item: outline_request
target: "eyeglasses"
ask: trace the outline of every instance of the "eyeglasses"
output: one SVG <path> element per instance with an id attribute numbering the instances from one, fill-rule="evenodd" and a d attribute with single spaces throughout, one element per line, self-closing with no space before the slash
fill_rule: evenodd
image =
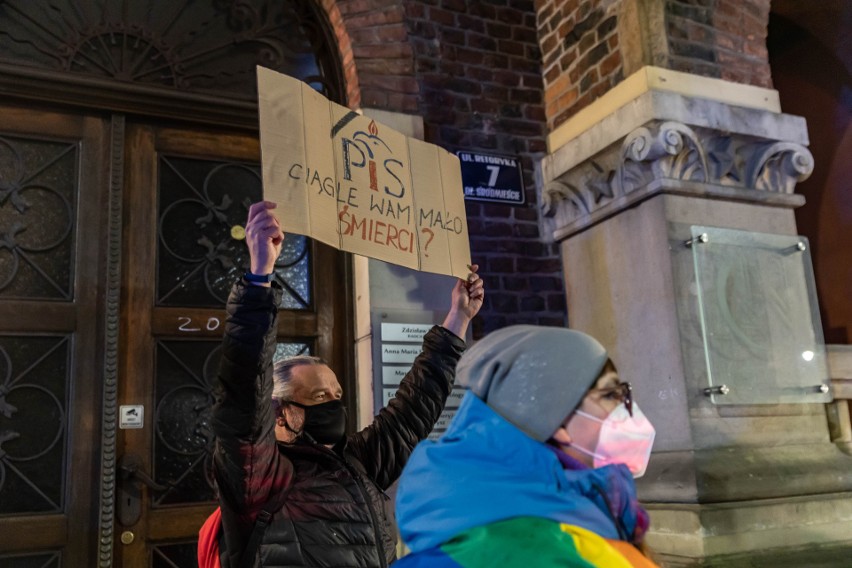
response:
<path id="1" fill-rule="evenodd" d="M 624 404 L 631 417 L 632 415 L 632 407 L 633 403 L 632 396 L 632 388 L 630 382 L 619 382 L 616 386 L 599 389 L 592 389 L 592 391 L 600 394 L 601 398 L 617 401 Z"/>

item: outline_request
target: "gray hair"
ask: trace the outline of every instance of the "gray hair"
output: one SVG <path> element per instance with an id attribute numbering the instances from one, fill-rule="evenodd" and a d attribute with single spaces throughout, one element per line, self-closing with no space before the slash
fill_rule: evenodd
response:
<path id="1" fill-rule="evenodd" d="M 293 386 L 291 383 L 292 373 L 292 369 L 298 366 L 309 365 L 328 365 L 322 358 L 308 355 L 298 355 L 296 356 L 288 357 L 275 362 L 273 369 L 273 388 L 272 399 L 279 405 L 284 402 L 292 400 Z"/>

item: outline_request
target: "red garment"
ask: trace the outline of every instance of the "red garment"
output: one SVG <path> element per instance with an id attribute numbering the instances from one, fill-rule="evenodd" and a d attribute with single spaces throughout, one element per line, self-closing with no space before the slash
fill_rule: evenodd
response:
<path id="1" fill-rule="evenodd" d="M 199 532 L 198 547 L 197 552 L 199 568 L 220 568 L 218 535 L 221 525 L 221 510 L 218 506 L 204 523 Z"/>

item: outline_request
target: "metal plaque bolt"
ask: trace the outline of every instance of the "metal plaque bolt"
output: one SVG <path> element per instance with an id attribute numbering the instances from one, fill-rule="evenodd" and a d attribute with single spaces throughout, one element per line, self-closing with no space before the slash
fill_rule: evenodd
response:
<path id="1" fill-rule="evenodd" d="M 817 387 L 817 390 L 821 393 L 826 394 L 828 393 L 830 389 L 828 385 L 826 384 L 822 384 Z"/>
<path id="2" fill-rule="evenodd" d="M 706 388 L 703 391 L 705 395 L 709 396 L 715 394 L 723 395 L 727 395 L 730 391 L 729 387 L 723 383 L 722 385 Z"/>
<path id="3" fill-rule="evenodd" d="M 709 240 L 709 235 L 706 233 L 702 233 L 696 237 L 695 237 L 684 242 L 685 246 L 692 247 L 693 243 L 697 242 L 698 243 L 707 243 Z"/>
<path id="4" fill-rule="evenodd" d="M 120 536 L 120 540 L 123 544 L 128 545 L 132 543 L 135 539 L 135 534 L 131 531 L 123 531 Z"/>
<path id="5" fill-rule="evenodd" d="M 784 248 L 779 251 L 783 254 L 794 254 L 803 252 L 807 250 L 807 246 L 804 241 L 800 241 L 795 244 Z"/>

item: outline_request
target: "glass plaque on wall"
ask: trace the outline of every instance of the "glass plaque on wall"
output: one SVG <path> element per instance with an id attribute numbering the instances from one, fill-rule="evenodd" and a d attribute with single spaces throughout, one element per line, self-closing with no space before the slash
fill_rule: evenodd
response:
<path id="1" fill-rule="evenodd" d="M 686 243 L 692 249 L 708 383 L 705 392 L 715 404 L 825 403 L 831 400 L 824 344 L 808 241 L 805 237 L 769 234 L 698 226 L 691 226 L 692 239 Z"/>

